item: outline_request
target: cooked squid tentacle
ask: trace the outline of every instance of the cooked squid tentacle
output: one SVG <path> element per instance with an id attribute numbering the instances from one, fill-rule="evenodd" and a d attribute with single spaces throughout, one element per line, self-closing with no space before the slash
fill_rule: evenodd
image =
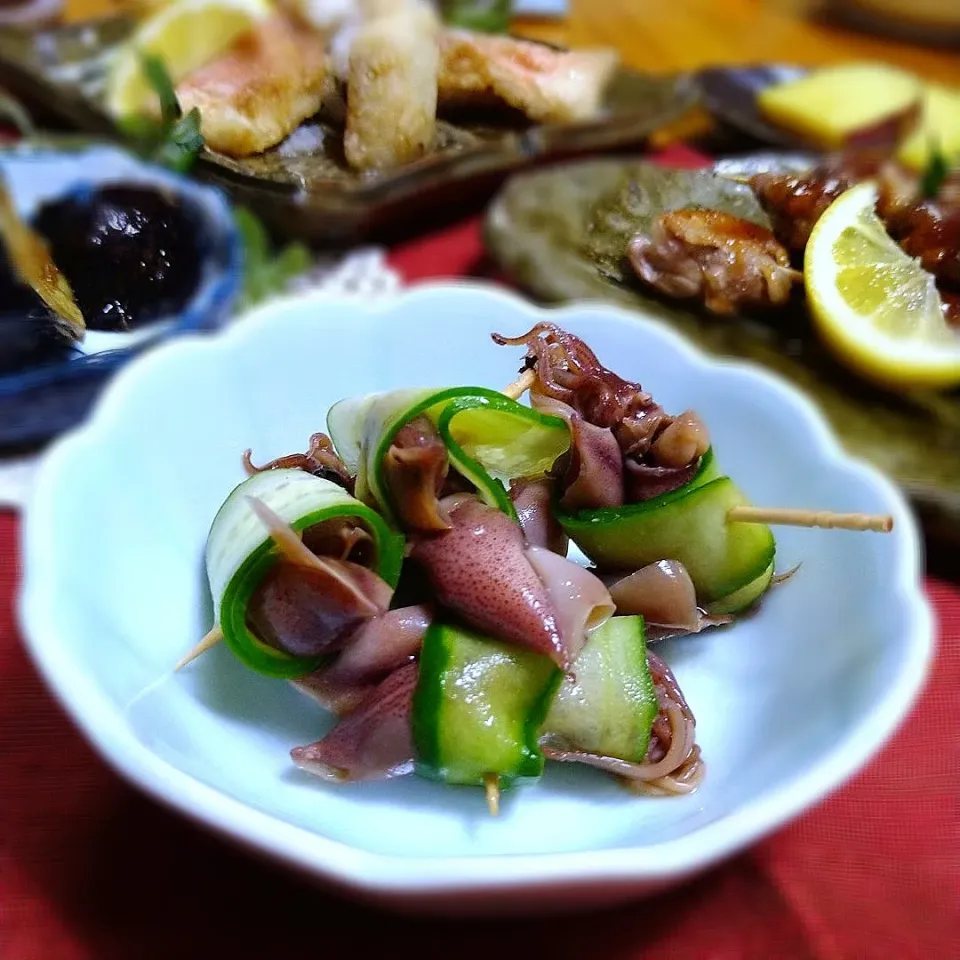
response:
<path id="1" fill-rule="evenodd" d="M 628 381 L 604 367 L 589 347 L 579 338 L 550 323 L 542 322 L 520 337 L 509 338 L 495 333 L 492 338 L 499 344 L 528 346 L 527 363 L 536 376 L 530 387 L 530 403 L 536 410 L 565 419 L 571 428 L 572 449 L 563 466 L 561 506 L 568 511 L 618 506 L 672 491 L 686 483 L 710 443 L 709 432 L 696 414 L 688 410 L 676 417 L 668 415 L 638 383 Z"/>
<path id="2" fill-rule="evenodd" d="M 329 437 L 321 432 L 313 434 L 310 438 L 307 452 L 303 454 L 291 454 L 277 458 L 259 467 L 252 463 L 252 450 L 246 450 L 243 455 L 243 465 L 248 476 L 274 469 L 299 469 L 311 474 L 337 483 L 352 493 L 353 487 L 353 480 L 346 466 L 337 454 Z"/>
<path id="3" fill-rule="evenodd" d="M 329 781 L 338 782 L 378 780 L 402 776 L 413 772 L 415 757 L 411 723 L 414 696 L 418 675 L 418 664 L 410 663 L 393 672 L 370 692 L 360 706 L 339 722 L 325 737 L 313 744 L 294 748 L 291 752 L 292 761 L 305 771 Z"/>
<path id="4" fill-rule="evenodd" d="M 449 460 L 445 445 L 431 421 L 426 416 L 419 416 L 404 425 L 394 438 L 383 460 L 383 475 L 400 521 L 405 529 L 419 531 L 442 531 L 450 528 L 450 520 L 438 501 L 449 473 Z"/>
<path id="5" fill-rule="evenodd" d="M 713 615 L 729 614 L 748 608 L 765 592 L 773 571 L 775 541 L 762 516 L 743 523 L 734 523 L 731 511 L 749 503 L 739 488 L 719 470 L 707 429 L 697 414 L 688 410 L 676 416 L 668 415 L 641 386 L 606 369 L 582 340 L 550 323 L 541 322 L 520 337 L 492 336 L 496 343 L 527 346 L 524 368 L 534 374 L 529 388 L 531 405 L 564 418 L 571 427 L 572 449 L 555 467 L 560 490 L 555 513 L 568 536 L 602 572 L 629 573 L 663 558 L 682 560 L 690 574 L 702 606 Z M 577 429 L 581 421 L 592 429 Z"/>
<path id="6" fill-rule="evenodd" d="M 536 382 L 530 391 L 569 405 L 589 422 L 600 426 L 615 427 L 629 417 L 659 409 L 650 396 L 638 384 L 625 380 L 603 366 L 590 348 L 579 338 L 551 323 L 540 322 L 522 336 L 510 337 L 494 333 L 491 338 L 500 345 L 527 346 L 528 363 L 536 374 Z"/>
<path id="7" fill-rule="evenodd" d="M 551 502 L 553 497 L 554 481 L 545 480 L 513 480 L 510 486 L 510 497 L 517 514 L 518 520 L 527 542 L 531 546 L 543 547 L 562 556 L 566 556 L 568 545 L 568 539 L 553 514 Z"/>
<path id="8" fill-rule="evenodd" d="M 293 681 L 294 686 L 336 714 L 343 716 L 353 711 L 364 701 L 374 686 L 395 670 L 415 660 L 419 653 L 424 635 L 433 619 L 433 610 L 424 604 L 393 609 L 364 622 L 350 635 L 333 661 L 310 675 Z"/>

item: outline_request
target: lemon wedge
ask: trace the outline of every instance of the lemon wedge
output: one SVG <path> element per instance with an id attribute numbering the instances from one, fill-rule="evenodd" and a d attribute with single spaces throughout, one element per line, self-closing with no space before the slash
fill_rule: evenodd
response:
<path id="1" fill-rule="evenodd" d="M 236 39 L 272 15 L 274 9 L 269 0 L 174 0 L 142 20 L 112 62 L 107 79 L 105 102 L 108 112 L 115 118 L 155 111 L 156 96 L 143 76 L 140 55 L 147 52 L 162 59 L 173 82 L 177 83 L 194 70 L 215 59 L 229 48 Z"/>
<path id="2" fill-rule="evenodd" d="M 845 363 L 866 378 L 889 388 L 946 387 L 960 384 L 960 333 L 947 324 L 934 278 L 902 250 L 889 235 L 875 211 L 876 185 L 869 180 L 840 195 L 818 220 L 807 244 L 804 266 L 804 282 L 814 324 L 823 340 Z"/>

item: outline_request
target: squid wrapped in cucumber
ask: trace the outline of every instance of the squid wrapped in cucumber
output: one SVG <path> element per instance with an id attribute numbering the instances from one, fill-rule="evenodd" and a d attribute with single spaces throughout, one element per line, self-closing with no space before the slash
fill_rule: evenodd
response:
<path id="1" fill-rule="evenodd" d="M 683 564 L 695 585 L 699 602 L 712 614 L 733 614 L 750 606 L 761 597 L 771 583 L 774 573 L 775 540 L 768 525 L 727 520 L 730 509 L 748 502 L 730 478 L 721 474 L 711 447 L 701 457 L 694 477 L 673 491 L 639 502 L 620 506 L 567 512 L 559 507 L 556 516 L 565 532 L 599 568 L 610 570 L 634 570 L 668 557 Z"/>
<path id="2" fill-rule="evenodd" d="M 598 767 L 649 792 L 688 793 L 702 777 L 702 763 L 695 742 L 695 721 L 666 664 L 647 651 L 642 616 L 613 617 L 591 632 L 572 669 L 566 676 L 542 656 L 502 643 L 455 625 L 435 623 L 425 637 L 412 713 L 415 768 L 420 774 L 452 784 L 481 785 L 493 777 L 501 787 L 541 776 L 545 759 Z"/>
<path id="3" fill-rule="evenodd" d="M 205 561 L 216 617 L 228 647 L 252 670 L 279 678 L 301 677 L 316 671 L 330 656 L 338 652 L 360 625 L 387 612 L 400 573 L 404 541 L 380 516 L 337 483 L 294 467 L 259 471 L 236 487 L 221 506 L 208 533 Z"/>
<path id="4" fill-rule="evenodd" d="M 693 715 L 666 664 L 646 649 L 643 617 L 619 615 L 591 631 L 571 671 L 565 675 L 549 658 L 448 620 L 435 620 L 426 631 L 418 663 L 400 667 L 320 742 L 292 751 L 296 763 L 329 780 L 382 778 L 413 773 L 453 785 L 510 787 L 540 778 L 547 760 L 578 763 L 602 769 L 644 792 L 672 794 L 692 791 L 703 773 Z"/>
<path id="5" fill-rule="evenodd" d="M 493 337 L 498 343 L 526 345 L 533 376 L 529 399 L 534 410 L 566 420 L 571 434 L 570 449 L 555 467 L 554 515 L 564 532 L 603 573 L 628 573 L 665 559 L 681 562 L 694 582 L 699 603 L 711 614 L 732 614 L 749 607 L 768 589 L 774 574 L 775 540 L 768 525 L 728 520 L 730 509 L 747 504 L 747 498 L 721 470 L 704 424 L 691 410 L 671 417 L 636 383 L 627 381 L 605 368 L 583 341 L 551 324 L 541 323 L 520 338 Z"/>
<path id="6" fill-rule="evenodd" d="M 570 433 L 563 419 L 531 409 L 495 391 L 474 386 L 457 388 L 400 390 L 344 400 L 334 405 L 328 413 L 328 430 L 339 455 L 356 476 L 356 496 L 381 512 L 395 526 L 406 531 L 432 532 L 450 529 L 450 520 L 442 501 L 448 494 L 473 492 L 486 504 L 517 520 L 517 513 L 509 492 L 509 481 L 543 478 L 570 446 Z"/>
<path id="7" fill-rule="evenodd" d="M 539 543 L 521 523 L 514 497 L 517 480 L 524 485 L 517 500 L 528 518 L 532 485 L 539 484 L 570 446 L 570 432 L 565 420 L 541 413 L 496 392 L 478 387 L 394 391 L 340 402 L 329 411 L 328 426 L 337 451 L 356 478 L 355 493 L 406 533 L 410 563 L 425 576 L 437 603 L 486 636 L 549 656 L 560 668 L 567 668 L 580 650 L 585 633 L 613 613 L 613 603 L 599 578 Z"/>
<path id="8" fill-rule="evenodd" d="M 540 730 L 562 675 L 548 658 L 457 625 L 436 623 L 427 631 L 421 656 L 419 679 L 413 701 L 413 729 L 417 772 L 427 777 L 459 785 L 482 785 L 491 777 L 496 777 L 500 786 L 508 786 L 520 779 L 536 779 L 543 772 L 544 758 L 538 743 Z"/>
<path id="9" fill-rule="evenodd" d="M 417 771 L 448 783 L 481 785 L 493 775 L 501 786 L 539 777 L 544 769 L 543 741 L 548 751 L 562 759 L 583 759 L 596 755 L 629 764 L 640 764 L 646 756 L 658 710 L 657 692 L 647 666 L 642 617 L 615 617 L 592 631 L 570 674 L 563 675 L 548 659 L 453 625 L 436 624 L 426 633 L 413 712 L 413 724 Z"/>
<path id="10" fill-rule="evenodd" d="M 611 618 L 591 634 L 572 670 L 559 686 L 541 729 L 540 746 L 547 760 L 580 763 L 609 772 L 643 792 L 665 794 L 691 793 L 703 776 L 703 765 L 695 738 L 695 720 L 668 666 L 647 648 L 644 618 L 640 616 L 619 616 Z"/>

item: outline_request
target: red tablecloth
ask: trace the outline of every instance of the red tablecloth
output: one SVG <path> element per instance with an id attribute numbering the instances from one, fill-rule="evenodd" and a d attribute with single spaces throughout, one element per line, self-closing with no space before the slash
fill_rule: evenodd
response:
<path id="1" fill-rule="evenodd" d="M 397 948 L 423 958 L 516 956 L 716 960 L 913 960 L 956 960 L 960 953 L 960 589 L 939 580 L 926 583 L 940 623 L 939 649 L 931 680 L 908 724 L 876 761 L 841 792 L 766 842 L 679 890 L 639 904 L 597 914 L 549 920 L 463 922 L 403 919 L 340 901 L 242 855 L 140 796 L 105 768 L 47 693 L 23 651 L 11 613 L 17 579 L 16 520 L 0 513 L 0 960 L 177 960 L 189 958 L 385 956 Z M 476 219 L 394 250 L 391 261 L 410 281 L 447 276 L 488 276 Z M 671 160 L 692 161 L 690 154 L 674 153 Z"/>

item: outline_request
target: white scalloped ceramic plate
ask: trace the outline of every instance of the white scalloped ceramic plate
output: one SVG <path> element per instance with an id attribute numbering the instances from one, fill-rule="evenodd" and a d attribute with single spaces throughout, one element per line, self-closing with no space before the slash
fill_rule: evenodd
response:
<path id="1" fill-rule="evenodd" d="M 773 377 L 750 367 L 710 361 L 666 329 L 633 313 L 589 304 L 544 312 L 502 292 L 463 284 L 426 286 L 374 306 L 316 296 L 273 303 L 220 335 L 181 339 L 131 364 L 110 386 L 87 426 L 57 444 L 41 468 L 24 527 L 25 573 L 19 611 L 33 657 L 79 727 L 114 768 L 155 798 L 259 852 L 343 889 L 400 907 L 425 910 L 534 910 L 615 902 L 676 883 L 757 840 L 836 789 L 870 759 L 900 723 L 919 690 L 932 652 L 932 620 L 919 588 L 919 536 L 903 501 L 886 479 L 844 455 L 808 402 Z M 888 535 L 783 528 L 778 535 L 778 568 L 804 563 L 794 580 L 768 597 L 758 615 L 731 628 L 673 642 L 665 650 L 697 717 L 709 774 L 699 792 L 680 799 L 637 799 L 594 770 L 556 765 L 538 784 L 509 794 L 498 820 L 488 817 L 480 793 L 416 779 L 332 788 L 292 768 L 287 751 L 320 735 L 328 723 L 316 707 L 285 684 L 249 674 L 219 647 L 175 678 L 168 669 L 211 623 L 201 561 L 207 527 L 222 499 L 241 477 L 240 453 L 249 446 L 260 461 L 303 447 L 333 401 L 361 391 L 425 384 L 505 385 L 521 363 L 521 350 L 494 346 L 489 333 L 520 334 L 546 315 L 585 338 L 609 366 L 643 383 L 668 409 L 697 408 L 709 423 L 722 464 L 755 503 L 893 513 L 896 529 Z"/>

